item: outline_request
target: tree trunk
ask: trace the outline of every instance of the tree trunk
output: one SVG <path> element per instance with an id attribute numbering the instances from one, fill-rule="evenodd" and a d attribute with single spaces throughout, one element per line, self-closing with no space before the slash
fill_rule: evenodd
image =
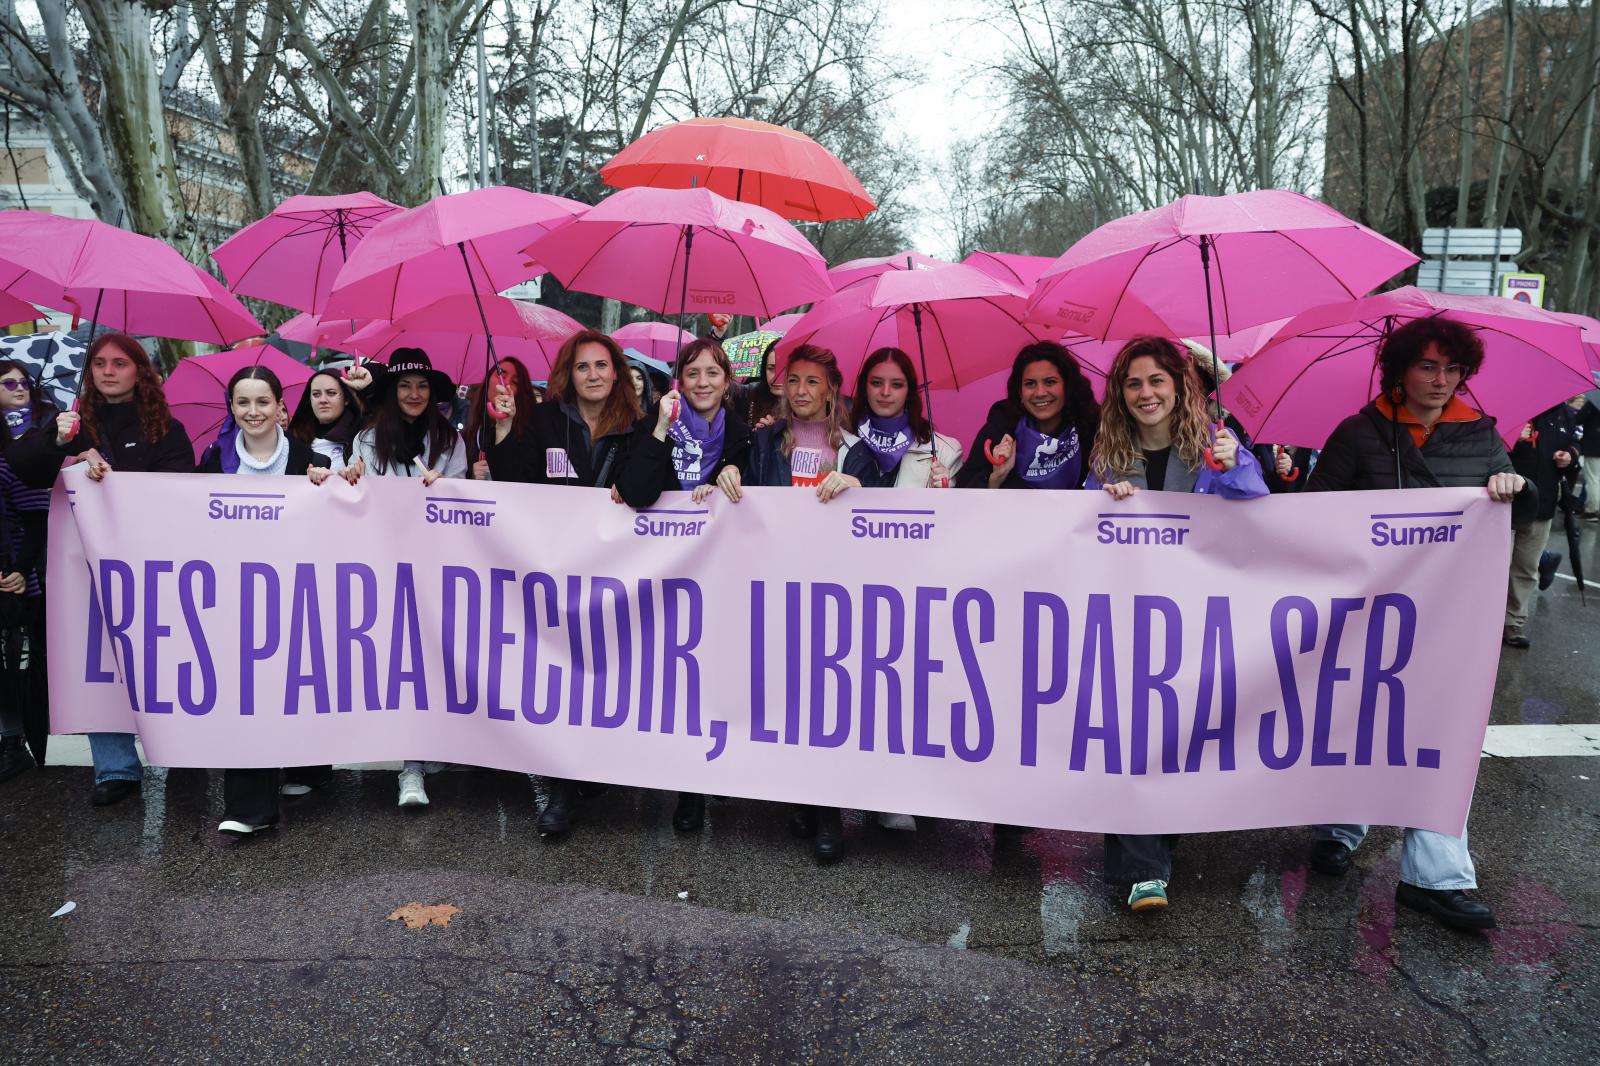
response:
<path id="1" fill-rule="evenodd" d="M 406 173 L 405 192 L 409 204 L 421 203 L 435 194 L 441 173 L 445 145 L 452 57 L 449 35 L 452 5 L 433 0 L 406 0 L 415 61 L 413 74 L 414 124 L 413 153 Z"/>
<path id="2" fill-rule="evenodd" d="M 1515 81 L 1516 25 L 1514 0 L 1503 0 L 1502 76 L 1500 105 L 1495 144 L 1492 150 L 1487 182 L 1482 224 L 1486 227 L 1497 228 L 1502 225 L 1503 215 L 1500 205 L 1502 177 L 1510 127 Z"/>

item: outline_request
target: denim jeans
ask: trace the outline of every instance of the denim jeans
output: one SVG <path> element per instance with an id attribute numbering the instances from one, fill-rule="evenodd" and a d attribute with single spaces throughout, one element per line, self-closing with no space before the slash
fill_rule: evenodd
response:
<path id="1" fill-rule="evenodd" d="M 1400 880 L 1417 887 L 1427 889 L 1472 889 L 1477 887 L 1475 869 L 1469 852 L 1466 830 L 1459 838 L 1432 831 L 1407 828 L 1404 832 L 1400 874 Z M 1355 851 L 1363 840 L 1370 826 L 1355 824 L 1332 824 L 1313 827 L 1317 839 L 1335 839 Z"/>
<path id="2" fill-rule="evenodd" d="M 1105 838 L 1105 868 L 1109 880 L 1136 883 L 1149 880 L 1171 881 L 1171 852 L 1178 840 L 1179 835 L 1135 835 L 1107 834 Z"/>
<path id="3" fill-rule="evenodd" d="M 113 780 L 141 781 L 142 777 L 142 767 L 135 744 L 135 735 L 126 733 L 88 733 L 95 772 L 95 784 Z"/>

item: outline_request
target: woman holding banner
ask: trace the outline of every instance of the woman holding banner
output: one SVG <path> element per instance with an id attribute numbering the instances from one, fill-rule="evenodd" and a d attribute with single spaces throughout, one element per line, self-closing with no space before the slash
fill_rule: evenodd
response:
<path id="1" fill-rule="evenodd" d="M 307 476 L 317 485 L 331 475 L 330 458 L 279 427 L 284 408 L 282 385 L 272 370 L 259 365 L 240 368 L 227 385 L 228 418 L 216 442 L 208 448 L 196 470 L 201 473 L 253 476 Z M 229 768 L 224 770 L 224 815 L 217 831 L 245 836 L 275 826 L 279 820 L 279 770 L 275 768 Z M 291 768 L 282 789 L 285 794 L 302 796 L 316 787 L 325 787 L 331 777 L 331 766 Z"/>
<path id="2" fill-rule="evenodd" d="M 525 446 L 532 458 L 531 481 L 544 484 L 611 489 L 613 498 L 621 500 L 615 488 L 627 461 L 639 404 L 622 349 L 607 333 L 585 329 L 568 338 L 560 348 L 550 374 L 546 402 L 534 407 Z M 561 836 L 571 830 L 577 798 L 591 787 L 580 781 L 546 776 L 547 802 L 536 823 L 541 836 Z"/>
<path id="3" fill-rule="evenodd" d="M 357 432 L 362 428 L 363 406 L 359 393 L 373 383 L 373 372 L 365 366 L 351 367 L 344 376 L 332 369 L 318 370 L 308 381 L 289 423 L 289 435 L 327 458 L 334 469 L 341 469 L 350 461 Z"/>
<path id="4" fill-rule="evenodd" d="M 1304 491 L 1329 491 L 1433 487 L 1483 487 L 1499 503 L 1537 496 L 1534 486 L 1516 473 L 1493 420 L 1465 403 L 1458 394 L 1482 364 L 1485 351 L 1474 330 L 1464 325 L 1438 316 L 1411 321 L 1386 336 L 1377 353 L 1382 393 L 1336 428 L 1323 449 Z M 1478 886 L 1465 830 L 1458 838 L 1429 830 L 1405 829 L 1396 902 L 1430 915 L 1446 926 L 1463 929 L 1494 929 L 1494 915 L 1488 905 L 1465 894 Z M 1358 824 L 1317 825 L 1309 862 L 1314 870 L 1332 876 L 1344 876 L 1369 827 Z"/>
<path id="5" fill-rule="evenodd" d="M 955 479 L 961 488 L 1050 489 L 1077 489 L 1083 487 L 1086 465 L 1083 458 L 1093 449 L 1100 415 L 1092 390 L 1075 357 L 1063 345 L 1050 341 L 1042 341 L 1023 347 L 1014 360 L 1004 400 L 995 405 Z M 979 455 L 989 460 L 980 464 Z"/>
<path id="6" fill-rule="evenodd" d="M 424 489 L 440 478 L 464 478 L 469 475 L 465 443 L 436 404 L 453 396 L 454 386 L 446 375 L 434 369 L 425 351 L 415 348 L 397 348 L 391 355 L 386 373 L 376 395 L 370 425 L 355 437 L 351 461 L 339 474 L 353 485 L 369 470 L 381 477 L 420 478 Z M 430 804 L 424 782 L 425 774 L 441 771 L 446 764 L 407 759 L 398 778 L 398 806 L 419 807 Z"/>
<path id="7" fill-rule="evenodd" d="M 1202 493 L 1235 500 L 1267 496 L 1268 491 L 1256 459 L 1228 429 L 1212 427 L 1207 413 L 1204 388 L 1193 363 L 1172 341 L 1157 336 L 1131 339 L 1117 355 L 1110 369 L 1098 436 L 1090 460 L 1087 487 L 1101 487 L 1117 501 L 1127 500 L 1141 490 Z M 1178 838 L 1174 835 L 1106 835 L 1106 865 L 1109 878 L 1132 883 L 1128 904 L 1137 913 L 1166 907 L 1166 888 L 1171 878 L 1171 850 Z"/>
<path id="8" fill-rule="evenodd" d="M 690 490 L 694 503 L 699 503 L 716 490 L 716 475 L 726 467 L 737 468 L 747 457 L 752 437 L 748 428 L 732 408 L 729 391 L 733 381 L 732 367 L 719 342 L 702 338 L 686 344 L 679 354 L 674 371 L 676 386 L 661 397 L 636 427 L 616 487 L 624 502 L 637 509 L 652 508 L 663 492 Z M 704 825 L 705 795 L 680 792 L 673 820 L 675 830 L 694 833 Z"/>
<path id="9" fill-rule="evenodd" d="M 871 353 L 859 371 L 853 396 L 853 415 L 858 441 L 847 449 L 840 467 L 866 487 L 929 488 L 948 487 L 963 458 L 960 444 L 952 438 L 935 433 L 923 409 L 923 402 L 912 359 L 901 349 L 886 346 Z"/>
<path id="10" fill-rule="evenodd" d="M 800 345 L 789 353 L 783 376 L 783 397 L 776 421 L 754 434 L 746 476 L 735 466 L 724 467 L 715 482 L 736 504 L 741 498 L 743 485 L 771 487 L 789 486 L 812 488 L 823 503 L 862 482 L 838 468 L 846 453 L 858 441 L 848 430 L 848 412 L 841 393 L 843 378 L 833 351 L 813 345 Z M 813 854 L 820 863 L 836 862 L 844 853 L 842 822 L 839 808 L 796 806 L 790 825 L 797 836 L 814 838 Z"/>
<path id="11" fill-rule="evenodd" d="M 185 429 L 170 413 L 160 378 L 146 352 L 136 339 L 123 333 L 105 333 L 89 346 L 77 412 L 63 412 L 44 422 L 39 431 L 17 440 L 6 456 L 19 479 L 27 486 L 50 489 L 65 461 L 73 457 L 86 464 L 88 477 L 97 482 L 113 471 L 187 473 L 194 470 L 194 451 Z M 133 733 L 89 733 L 95 776 L 91 803 L 97 807 L 113 804 L 139 790 L 143 775 Z"/>

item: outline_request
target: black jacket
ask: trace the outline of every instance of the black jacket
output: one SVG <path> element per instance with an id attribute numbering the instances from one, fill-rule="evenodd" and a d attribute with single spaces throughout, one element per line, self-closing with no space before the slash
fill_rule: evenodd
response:
<path id="1" fill-rule="evenodd" d="M 310 466 L 328 468 L 331 464 L 328 457 L 314 450 L 307 444 L 291 436 L 289 446 L 285 474 L 292 476 L 304 476 Z M 209 447 L 200 464 L 193 469 L 197 473 L 224 473 L 221 463 L 221 454 L 217 447 Z"/>
<path id="2" fill-rule="evenodd" d="M 966 453 L 966 458 L 956 475 L 955 484 L 957 488 L 989 488 L 989 475 L 994 469 L 985 452 L 985 444 L 996 445 L 1008 434 L 1014 437 L 1018 418 L 1008 412 L 1004 400 L 991 407 L 986 423 Z M 1079 483 L 1071 488 L 1081 489 L 1088 474 L 1097 426 L 1077 427 L 1081 460 Z M 998 487 L 1002 489 L 1026 489 L 1030 487 L 1015 466 Z"/>
<path id="3" fill-rule="evenodd" d="M 531 468 L 523 467 L 532 483 L 602 487 L 614 486 L 626 462 L 634 426 L 591 442 L 587 425 L 576 410 L 559 401 L 549 401 L 539 405 L 530 419 L 522 447 L 528 451 L 524 463 L 531 462 Z M 548 477 L 549 452 L 554 449 L 564 450 L 573 477 Z"/>
<path id="4" fill-rule="evenodd" d="M 660 441 L 653 434 L 660 413 L 658 400 L 635 428 L 626 458 L 615 484 L 625 502 L 635 508 L 651 507 L 663 492 L 683 489 L 671 460 L 671 441 Z M 723 450 L 707 481 L 713 481 L 724 468 L 734 466 L 744 473 L 752 441 L 750 430 L 741 418 L 729 410 L 725 414 Z"/>
<path id="5" fill-rule="evenodd" d="M 154 443 L 147 441 L 140 430 L 136 402 L 103 405 L 97 423 L 98 445 L 84 428 L 64 446 L 56 445 L 56 420 L 52 418 L 13 444 L 6 456 L 19 479 L 28 486 L 46 488 L 52 486 L 66 458 L 81 454 L 94 446 L 115 471 L 187 473 L 195 469 L 194 450 L 182 423 L 173 418 L 166 433 Z"/>
<path id="6" fill-rule="evenodd" d="M 1417 447 L 1408 428 L 1380 412 L 1374 401 L 1340 423 L 1326 443 L 1304 491 L 1364 490 L 1429 487 L 1482 487 L 1493 473 L 1514 472 L 1510 458 L 1495 429 L 1495 420 L 1487 415 L 1470 422 L 1439 422 L 1421 449 Z M 1400 483 L 1396 478 L 1395 442 L 1399 443 Z M 1523 493 L 1538 497 L 1532 482 L 1528 482 Z"/>
<path id="7" fill-rule="evenodd" d="M 1582 456 L 1600 458 L 1600 408 L 1591 394 L 1578 414 L 1578 422 L 1582 429 L 1582 438 L 1580 446 Z"/>
<path id="8" fill-rule="evenodd" d="M 488 462 L 491 478 L 497 482 L 530 483 L 541 481 L 544 468 L 544 456 L 542 450 L 535 451 L 531 425 L 525 425 L 522 433 L 510 432 L 503 441 L 489 443 L 482 453 Z M 533 416 L 529 415 L 530 424 Z"/>
<path id="9" fill-rule="evenodd" d="M 1577 414 L 1563 403 L 1536 416 L 1531 422 L 1538 437 L 1532 441 L 1519 440 L 1510 453 L 1514 469 L 1536 487 L 1538 497 L 1525 499 L 1520 495 L 1513 505 L 1513 524 L 1526 525 L 1553 519 L 1560 493 L 1560 482 L 1575 480 L 1579 468 L 1574 460 L 1565 469 L 1557 468 L 1554 457 L 1556 451 L 1564 451 L 1576 458 Z"/>

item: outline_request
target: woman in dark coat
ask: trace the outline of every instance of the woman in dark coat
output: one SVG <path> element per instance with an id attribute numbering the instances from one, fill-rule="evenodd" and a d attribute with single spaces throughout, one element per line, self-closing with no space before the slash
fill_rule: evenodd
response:
<path id="1" fill-rule="evenodd" d="M 1075 357 L 1063 345 L 1042 340 L 1020 350 L 1013 363 L 1004 400 L 995 405 L 957 473 L 956 484 L 962 488 L 1049 489 L 1077 489 L 1083 486 L 1099 423 L 1099 407 Z"/>
<path id="2" fill-rule="evenodd" d="M 1453 321 L 1434 317 L 1412 321 L 1389 334 L 1378 351 L 1382 394 L 1334 429 L 1306 486 L 1307 492 L 1432 487 L 1485 487 L 1493 500 L 1509 503 L 1519 497 L 1537 500 L 1532 484 L 1516 472 L 1491 418 L 1470 407 L 1458 394 L 1484 361 L 1484 349 L 1473 329 Z M 1428 914 L 1447 926 L 1466 929 L 1494 928 L 1492 909 L 1465 894 L 1477 886 L 1465 830 L 1459 838 L 1428 830 L 1406 828 L 1396 902 Z M 1319 872 L 1340 877 L 1348 871 L 1353 850 L 1362 843 L 1368 825 L 1317 825 L 1309 864 Z"/>

